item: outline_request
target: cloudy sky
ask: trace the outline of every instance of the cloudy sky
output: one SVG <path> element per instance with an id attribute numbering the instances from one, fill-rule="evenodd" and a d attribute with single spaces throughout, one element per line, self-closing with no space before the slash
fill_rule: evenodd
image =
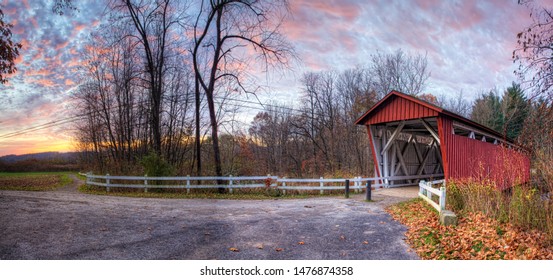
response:
<path id="1" fill-rule="evenodd" d="M 512 52 L 516 47 L 516 34 L 531 23 L 528 8 L 516 4 L 516 0 L 467 1 L 450 1 L 428 0 L 406 1 L 347 0 L 325 1 L 291 0 L 291 18 L 284 23 L 282 31 L 295 46 L 301 62 L 290 71 L 270 80 L 271 92 L 278 94 L 267 98 L 297 101 L 302 91 L 298 81 L 305 71 L 341 70 L 367 63 L 371 55 L 378 51 L 388 53 L 400 49 L 411 54 L 427 54 L 431 76 L 425 91 L 437 95 L 453 95 L 462 90 L 468 100 L 473 100 L 479 91 L 496 87 L 502 90 L 516 80 L 513 71 L 515 67 L 511 58 Z M 15 40 L 22 42 L 23 48 L 16 64 L 18 71 L 7 85 L 0 85 L 0 155 L 53 151 L 68 151 L 72 149 L 70 126 L 58 125 L 12 137 L 5 136 L 23 129 L 51 122 L 59 121 L 71 116 L 70 99 L 78 81 L 78 69 L 81 64 L 80 53 L 89 34 L 101 22 L 105 4 L 101 1 L 76 0 L 79 12 L 72 15 L 59 16 L 52 13 L 52 3 L 48 0 L 0 0 L 5 19 L 14 25 L 13 31 Z"/>

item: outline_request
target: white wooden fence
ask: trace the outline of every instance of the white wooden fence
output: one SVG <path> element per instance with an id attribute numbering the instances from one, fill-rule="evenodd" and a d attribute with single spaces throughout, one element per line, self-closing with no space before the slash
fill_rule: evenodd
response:
<path id="1" fill-rule="evenodd" d="M 281 189 L 285 194 L 287 190 L 319 190 L 321 194 L 326 190 L 344 190 L 347 179 L 350 184 L 350 189 L 358 191 L 365 188 L 368 181 L 374 189 L 384 187 L 396 187 L 410 185 L 416 185 L 416 183 L 408 183 L 392 185 L 383 183 L 385 180 L 390 181 L 402 181 L 433 178 L 443 176 L 443 174 L 409 176 L 383 177 L 371 177 L 367 178 L 359 177 L 339 179 L 334 178 L 328 179 L 321 177 L 318 179 L 309 179 L 281 178 L 277 176 L 244 176 L 236 177 L 232 176 L 222 177 L 193 177 L 189 176 L 181 177 L 159 177 L 137 176 L 120 176 L 84 174 L 80 174 L 86 177 L 86 185 L 105 187 L 108 192 L 112 188 L 140 188 L 147 192 L 149 188 L 159 188 L 186 189 L 188 194 L 191 189 L 199 189 L 222 188 L 228 189 L 232 193 L 234 189 L 257 188 L 266 188 L 268 183 L 270 187 Z M 160 184 L 152 183 L 157 181 L 168 182 L 170 184 Z M 219 184 L 222 180 L 226 184 Z"/>
<path id="2" fill-rule="evenodd" d="M 427 182 L 423 180 L 419 182 L 419 192 L 418 196 L 422 198 L 435 208 L 439 212 L 445 210 L 446 200 L 446 195 L 445 180 L 439 180 L 435 181 Z M 438 197 L 438 204 L 432 198 L 433 194 Z M 441 184 L 441 187 L 438 189 L 432 186 L 437 184 Z"/>

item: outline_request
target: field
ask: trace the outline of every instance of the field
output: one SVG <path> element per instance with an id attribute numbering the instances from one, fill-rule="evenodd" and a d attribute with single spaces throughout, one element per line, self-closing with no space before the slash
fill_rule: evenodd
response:
<path id="1" fill-rule="evenodd" d="M 71 181 L 67 172 L 37 172 L 15 173 L 0 172 L 0 190 L 11 190 L 34 191 L 50 191 L 67 184 Z"/>

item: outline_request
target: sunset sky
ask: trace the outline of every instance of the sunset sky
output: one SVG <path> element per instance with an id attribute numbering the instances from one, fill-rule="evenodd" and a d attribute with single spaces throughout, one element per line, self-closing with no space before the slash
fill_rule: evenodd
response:
<path id="1" fill-rule="evenodd" d="M 468 100 L 473 100 L 479 91 L 496 87 L 502 90 L 516 80 L 513 71 L 515 67 L 511 58 L 512 52 L 516 47 L 516 34 L 531 23 L 528 9 L 517 4 L 515 0 L 473 1 L 446 1 L 430 0 L 408 1 L 376 1 L 352 0 L 324 1 L 292 0 L 291 5 L 291 17 L 282 27 L 282 31 L 294 45 L 301 61 L 291 71 L 272 78 L 269 84 L 272 96 L 266 96 L 261 99 L 283 99 L 297 101 L 302 92 L 299 80 L 302 74 L 308 71 L 341 70 L 368 63 L 371 54 L 378 52 L 390 53 L 400 48 L 410 54 L 427 54 L 431 75 L 425 92 L 437 95 L 454 95 L 462 90 Z M 78 68 L 82 63 L 80 53 L 89 34 L 101 22 L 105 5 L 103 1 L 76 0 L 79 11 L 73 15 L 58 16 L 51 12 L 52 2 L 45 0 L 0 0 L 5 19 L 14 25 L 13 31 L 15 40 L 24 44 L 17 62 L 18 73 L 11 77 L 9 85 L 0 85 L 0 155 L 72 150 L 70 125 L 62 125 L 7 138 L 2 136 L 19 130 L 70 117 L 72 110 L 69 102 L 78 82 Z"/>

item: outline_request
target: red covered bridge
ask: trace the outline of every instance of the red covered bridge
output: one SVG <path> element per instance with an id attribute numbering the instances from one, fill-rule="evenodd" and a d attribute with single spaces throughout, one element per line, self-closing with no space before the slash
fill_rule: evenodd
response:
<path id="1" fill-rule="evenodd" d="M 463 179 L 490 180 L 501 188 L 507 188 L 515 184 L 524 183 L 529 180 L 530 163 L 529 158 L 524 150 L 502 134 L 482 125 L 439 107 L 416 98 L 393 90 L 359 118 L 356 123 L 367 127 L 375 165 L 375 176 L 393 179 L 409 176 L 419 179 L 427 178 Z M 385 180 L 385 184 L 392 186 L 411 185 L 413 181 Z"/>

